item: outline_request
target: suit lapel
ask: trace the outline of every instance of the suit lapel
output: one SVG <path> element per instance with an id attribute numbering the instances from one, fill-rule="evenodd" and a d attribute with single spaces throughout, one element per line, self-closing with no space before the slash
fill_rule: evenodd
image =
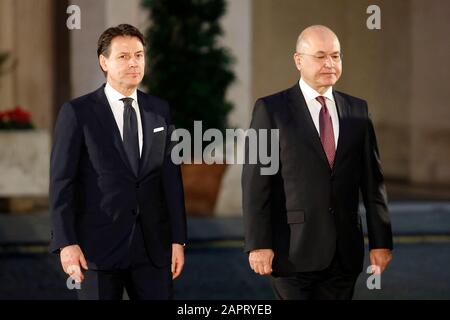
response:
<path id="1" fill-rule="evenodd" d="M 142 92 L 138 90 L 137 94 L 138 98 L 138 103 L 141 117 L 143 133 L 143 147 L 142 154 L 140 162 L 140 166 L 139 175 L 142 176 L 146 173 L 150 161 L 151 153 L 151 149 L 153 142 L 154 133 L 153 130 L 157 122 L 155 113 L 151 111 L 151 106 L 143 96 Z"/>
<path id="2" fill-rule="evenodd" d="M 294 119 L 297 123 L 296 127 L 297 127 L 301 134 L 301 136 L 305 137 L 305 141 L 312 147 L 319 157 L 324 165 L 329 169 L 330 169 L 327 158 L 325 153 L 321 142 L 320 137 L 315 127 L 313 120 L 309 111 L 305 100 L 298 83 L 289 90 L 289 104 L 294 115 Z"/>
<path id="3" fill-rule="evenodd" d="M 134 174 L 125 151 L 119 129 L 116 122 L 110 106 L 108 101 L 104 92 L 104 85 L 96 91 L 94 95 L 96 101 L 96 105 L 93 110 L 105 132 L 105 137 L 112 137 L 112 142 L 114 146 L 117 150 L 126 167 L 130 170 L 130 171 L 134 176 Z"/>
<path id="4" fill-rule="evenodd" d="M 345 100 L 340 93 L 333 90 L 333 94 L 335 99 L 339 120 L 339 135 L 334 164 L 333 170 L 334 172 L 339 165 L 342 159 L 343 152 L 349 139 L 348 139 L 350 132 L 351 126 L 348 120 L 350 115 L 349 106 Z"/>

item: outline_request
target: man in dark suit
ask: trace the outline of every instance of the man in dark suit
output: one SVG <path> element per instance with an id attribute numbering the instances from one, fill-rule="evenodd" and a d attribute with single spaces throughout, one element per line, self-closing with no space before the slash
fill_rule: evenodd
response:
<path id="1" fill-rule="evenodd" d="M 279 156 L 280 170 L 274 175 L 261 175 L 261 163 L 244 165 L 242 177 L 244 222 L 245 226 L 245 251 L 249 253 L 249 265 L 258 274 L 271 276 L 272 284 L 276 297 L 280 299 L 351 299 L 356 280 L 363 267 L 364 247 L 360 216 L 358 212 L 359 192 L 361 192 L 366 211 L 371 264 L 376 272 L 383 272 L 391 259 L 392 237 L 386 194 L 374 130 L 365 101 L 334 90 L 333 86 L 341 75 L 342 66 L 340 45 L 337 37 L 329 28 L 322 26 L 312 26 L 305 29 L 298 38 L 294 60 L 302 79 L 291 88 L 257 100 L 254 108 L 251 129 L 279 129 Z M 256 146 L 246 144 L 246 153 Z"/>
<path id="2" fill-rule="evenodd" d="M 60 252 L 62 267 L 76 282 L 82 282 L 78 295 L 80 299 L 121 299 L 125 287 L 130 299 L 169 299 L 173 297 L 172 280 L 181 274 L 184 263 L 184 244 L 186 240 L 186 222 L 182 181 L 179 167 L 174 165 L 170 158 L 171 148 L 170 137 L 172 129 L 168 105 L 165 101 L 137 90 L 143 78 L 145 65 L 144 38 L 134 26 L 123 24 L 107 29 L 99 38 L 97 51 L 101 68 L 106 77 L 106 84 L 93 92 L 64 104 L 60 110 L 55 127 L 50 170 L 50 193 L 52 228 L 51 252 Z"/>

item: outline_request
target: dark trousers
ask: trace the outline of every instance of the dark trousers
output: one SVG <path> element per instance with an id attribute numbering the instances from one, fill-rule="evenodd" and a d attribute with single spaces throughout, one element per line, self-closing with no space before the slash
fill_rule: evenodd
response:
<path id="1" fill-rule="evenodd" d="M 160 268 L 153 265 L 149 258 L 145 248 L 142 231 L 142 227 L 139 219 L 136 224 L 129 244 L 130 248 L 128 256 L 124 258 L 120 265 L 111 270 L 88 270 L 83 273 L 85 278 L 81 285 L 81 289 L 77 290 L 78 300 L 122 300 L 124 289 L 126 289 L 128 295 L 131 300 L 162 300 L 173 299 L 173 292 L 171 266 Z"/>
<path id="2" fill-rule="evenodd" d="M 282 300 L 351 300 L 353 295 L 356 281 L 358 277 L 359 273 L 353 273 L 345 271 L 340 263 L 336 253 L 331 263 L 326 269 L 320 271 L 306 272 L 300 272 L 287 277 L 271 277 L 272 287 L 276 298 Z"/>

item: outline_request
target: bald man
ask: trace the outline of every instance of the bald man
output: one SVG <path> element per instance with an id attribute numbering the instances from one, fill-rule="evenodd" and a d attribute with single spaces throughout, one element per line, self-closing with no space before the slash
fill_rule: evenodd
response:
<path id="1" fill-rule="evenodd" d="M 374 129 L 369 116 L 367 102 L 333 89 L 342 72 L 342 55 L 339 40 L 333 31 L 324 26 L 317 25 L 306 28 L 297 39 L 296 51 L 293 57 L 301 79 L 291 88 L 257 100 L 254 106 L 251 129 L 278 129 L 280 169 L 275 175 L 262 175 L 260 169 L 265 166 L 261 163 L 244 165 L 242 177 L 244 222 L 245 228 L 245 251 L 249 253 L 249 263 L 253 271 L 261 275 L 270 275 L 275 296 L 280 299 L 352 299 L 356 279 L 363 269 L 364 244 L 359 207 L 359 191 L 361 193 L 366 213 L 371 264 L 375 273 L 382 273 L 392 258 L 392 234 L 387 205 L 387 199 Z M 246 155 L 257 146 L 246 144 Z"/>

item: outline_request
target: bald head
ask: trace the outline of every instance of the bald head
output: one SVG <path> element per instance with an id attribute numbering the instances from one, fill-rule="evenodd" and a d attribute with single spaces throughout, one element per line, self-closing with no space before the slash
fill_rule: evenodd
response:
<path id="1" fill-rule="evenodd" d="M 314 25 L 308 27 L 301 32 L 297 39 L 296 48 L 296 52 L 301 53 L 305 52 L 312 47 L 315 43 L 320 42 L 326 42 L 328 43 L 333 42 L 337 42 L 338 46 L 340 47 L 339 41 L 336 35 L 332 30 L 325 26 L 321 25 Z"/>
<path id="2" fill-rule="evenodd" d="M 337 82 L 341 75 L 342 71 L 342 65 L 340 47 L 339 41 L 335 33 L 327 27 L 320 25 L 313 25 L 302 31 L 297 40 L 296 51 L 293 56 L 295 64 L 300 73 L 301 78 L 311 87 L 319 93 L 322 94 Z"/>

